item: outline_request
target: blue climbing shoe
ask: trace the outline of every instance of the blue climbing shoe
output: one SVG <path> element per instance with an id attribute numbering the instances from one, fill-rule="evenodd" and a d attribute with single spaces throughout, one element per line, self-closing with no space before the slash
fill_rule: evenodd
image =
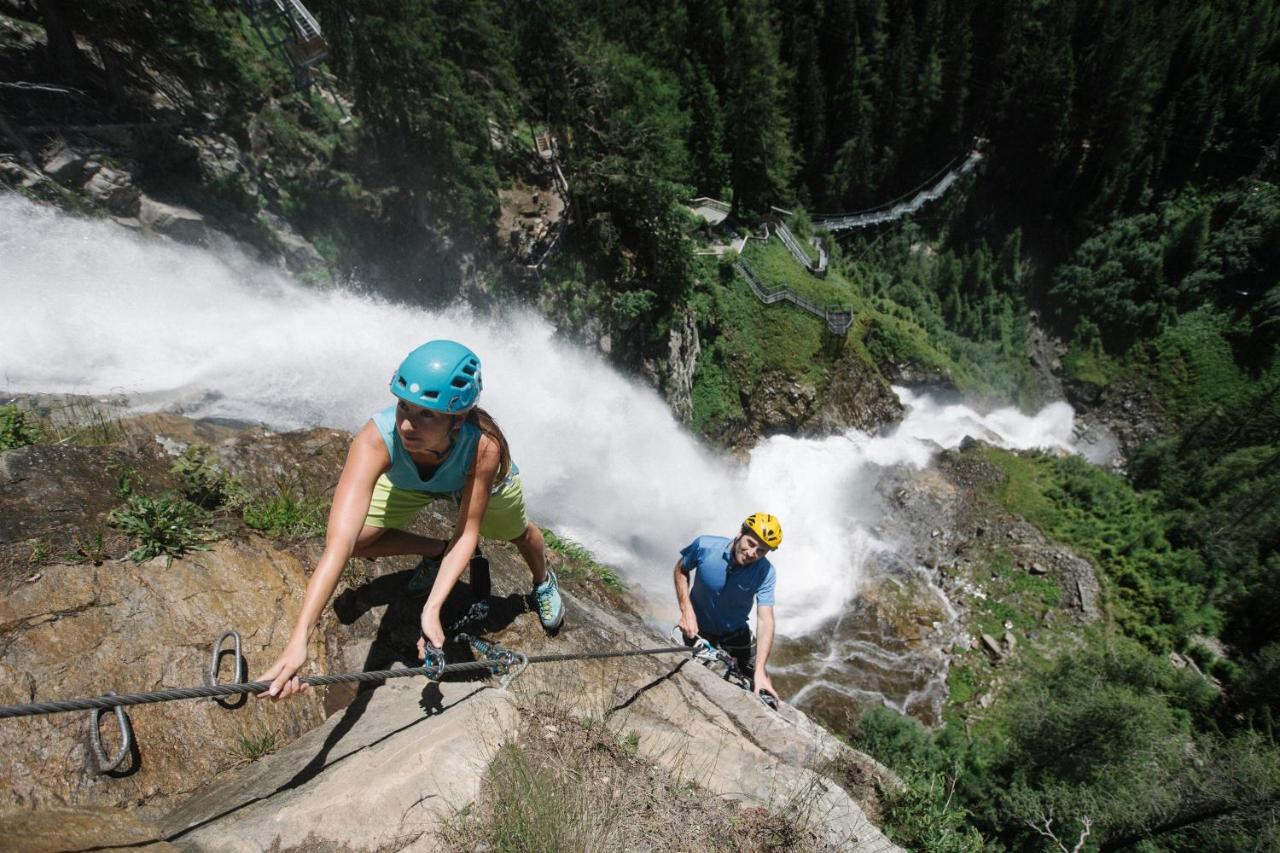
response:
<path id="1" fill-rule="evenodd" d="M 548 569 L 548 575 L 546 581 L 534 587 L 534 595 L 540 620 L 545 630 L 554 631 L 560 628 L 564 619 L 564 608 L 555 574 Z"/>
<path id="2" fill-rule="evenodd" d="M 408 591 L 413 594 L 424 594 L 429 593 L 433 586 L 441 564 L 441 558 L 424 556 L 417 565 L 407 584 Z"/>

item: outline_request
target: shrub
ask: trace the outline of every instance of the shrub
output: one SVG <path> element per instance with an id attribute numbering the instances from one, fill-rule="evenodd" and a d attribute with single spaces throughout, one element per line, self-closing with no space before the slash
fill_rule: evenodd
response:
<path id="1" fill-rule="evenodd" d="M 42 431 L 33 421 L 30 414 L 14 405 L 0 406 L 0 452 L 37 443 L 42 439 Z"/>

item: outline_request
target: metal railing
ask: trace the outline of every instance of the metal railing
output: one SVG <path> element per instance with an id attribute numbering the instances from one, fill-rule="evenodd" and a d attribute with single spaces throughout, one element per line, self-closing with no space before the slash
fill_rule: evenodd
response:
<path id="1" fill-rule="evenodd" d="M 820 306 L 784 286 L 769 287 L 765 285 L 743 258 L 735 262 L 734 268 L 743 277 L 754 294 L 762 303 L 767 305 L 785 301 L 822 319 L 833 334 L 840 336 L 846 335 L 853 323 L 853 311 L 842 306 Z"/>
<path id="2" fill-rule="evenodd" d="M 773 230 L 791 253 L 794 258 L 812 274 L 819 277 L 826 277 L 828 262 L 828 257 L 818 238 L 812 238 L 812 243 L 818 252 L 819 257 L 816 263 L 785 224 L 780 221 Z"/>
<path id="3" fill-rule="evenodd" d="M 949 171 L 933 186 L 918 193 L 908 201 L 899 202 L 887 208 L 874 209 L 858 213 L 829 215 L 814 215 L 813 220 L 828 230 L 834 232 L 872 226 L 877 224 L 894 221 L 916 212 L 926 204 L 939 198 L 946 193 L 957 180 L 973 171 L 984 156 L 981 151 L 973 150 L 959 166 Z"/>

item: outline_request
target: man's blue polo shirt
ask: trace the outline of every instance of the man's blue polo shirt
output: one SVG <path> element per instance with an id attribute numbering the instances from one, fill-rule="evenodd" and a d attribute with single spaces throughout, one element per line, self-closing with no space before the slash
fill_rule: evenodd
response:
<path id="1" fill-rule="evenodd" d="M 700 536 L 681 551 L 681 567 L 685 573 L 695 572 L 690 597 L 701 632 L 720 636 L 732 633 L 745 627 L 754 601 L 762 606 L 772 606 L 774 602 L 775 569 L 767 558 L 762 558 L 746 566 L 732 566 L 732 539 L 716 536 Z"/>

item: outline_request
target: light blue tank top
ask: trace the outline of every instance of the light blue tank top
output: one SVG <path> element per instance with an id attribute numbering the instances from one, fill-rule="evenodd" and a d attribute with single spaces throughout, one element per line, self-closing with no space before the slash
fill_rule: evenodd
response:
<path id="1" fill-rule="evenodd" d="M 394 404 L 372 415 L 371 419 L 378 429 L 390 455 L 391 465 L 386 475 L 395 487 L 409 490 L 439 494 L 455 494 L 461 492 L 466 482 L 467 473 L 474 459 L 481 431 L 476 425 L 465 422 L 461 425 L 453 444 L 444 460 L 428 480 L 423 479 L 416 463 L 405 449 L 395 428 L 396 408 Z M 495 483 L 494 492 L 519 473 L 513 460 L 509 476 L 501 483 Z"/>

